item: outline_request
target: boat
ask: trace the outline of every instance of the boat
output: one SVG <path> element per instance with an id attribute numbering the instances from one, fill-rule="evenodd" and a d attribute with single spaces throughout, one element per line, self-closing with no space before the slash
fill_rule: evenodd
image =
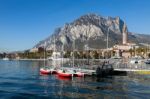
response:
<path id="1" fill-rule="evenodd" d="M 150 64 L 150 59 L 147 59 L 145 62 L 145 64 Z"/>
<path id="2" fill-rule="evenodd" d="M 74 76 L 77 77 L 84 77 L 85 75 L 85 74 L 81 69 L 78 69 L 74 70 Z"/>
<path id="3" fill-rule="evenodd" d="M 40 73 L 43 74 L 51 74 L 51 70 L 47 65 L 46 67 L 45 58 L 45 49 L 46 43 L 45 41 L 44 48 L 44 65 L 41 69 L 40 67 Z"/>
<path id="4" fill-rule="evenodd" d="M 40 73 L 43 74 L 50 74 L 50 71 L 48 67 L 46 66 L 45 65 L 45 49 L 46 43 L 45 41 L 44 48 L 44 65 L 41 69 L 40 67 Z"/>
<path id="5" fill-rule="evenodd" d="M 137 59 L 131 59 L 130 62 L 131 64 L 135 64 L 139 63 Z"/>
<path id="6" fill-rule="evenodd" d="M 139 64 L 143 62 L 143 61 L 142 57 L 138 56 L 134 56 L 136 57 L 132 57 L 129 62 L 129 63 L 134 64 Z"/>
<path id="7" fill-rule="evenodd" d="M 59 69 L 57 72 L 58 76 L 70 78 L 71 77 L 73 77 L 74 73 L 73 74 L 73 70 L 69 69 Z"/>
<path id="8" fill-rule="evenodd" d="M 56 64 L 56 60 L 54 60 L 54 62 L 53 66 L 49 67 L 51 66 L 45 68 L 41 68 L 40 71 L 41 73 L 50 74 L 57 74 Z M 45 50 L 44 52 L 44 67 L 45 65 Z M 55 55 L 54 54 L 53 59 L 56 59 L 57 56 Z M 54 52 L 56 52 L 55 49 L 56 51 L 56 47 L 54 47 Z M 54 41 L 54 45 L 57 45 L 55 43 L 55 39 Z M 44 50 L 46 45 L 46 43 L 44 46 Z M 60 58 L 60 60 L 61 60 L 61 59 Z"/>
<path id="9" fill-rule="evenodd" d="M 57 74 L 57 69 L 52 67 L 51 68 L 49 67 L 44 67 L 40 69 L 40 72 L 43 74 Z"/>
<path id="10" fill-rule="evenodd" d="M 64 68 L 63 63 L 63 55 L 64 45 L 62 45 L 62 64 L 60 65 L 62 65 L 60 69 L 57 71 L 58 76 L 65 77 L 73 77 L 74 73 L 74 70 L 71 68 Z"/>
<path id="11" fill-rule="evenodd" d="M 96 75 L 100 77 L 107 76 L 108 75 L 112 75 L 113 73 L 113 68 L 112 64 L 108 63 L 110 62 L 104 61 L 102 65 L 98 66 L 96 70 Z"/>
<path id="12" fill-rule="evenodd" d="M 73 43 L 73 64 L 74 76 L 77 77 L 84 77 L 85 75 L 84 71 L 83 73 L 80 67 L 78 66 L 77 70 L 76 68 L 75 70 L 75 61 L 74 63 L 75 58 L 74 54 L 75 44 L 75 40 Z"/>
<path id="13" fill-rule="evenodd" d="M 88 68 L 84 68 L 86 67 L 77 69 L 76 70 L 75 76 L 76 74 L 78 77 L 90 76 L 95 75 L 96 71 L 96 70 Z M 79 75 L 77 75 L 77 74 L 78 74 Z"/>
<path id="14" fill-rule="evenodd" d="M 41 68 L 40 69 L 40 73 L 43 74 L 50 74 L 51 72 L 51 70 L 49 68 L 45 67 Z"/>
<path id="15" fill-rule="evenodd" d="M 52 58 L 54 58 L 53 61 L 55 63 L 51 66 L 50 70 L 52 75 L 53 74 L 57 74 L 57 69 L 59 68 L 56 68 L 56 60 L 55 61 L 54 59 L 56 59 L 56 57 L 58 56 L 54 55 L 54 57 Z M 56 43 L 54 38 L 54 52 L 56 52 Z"/>
<path id="16" fill-rule="evenodd" d="M 84 77 L 86 75 L 84 74 L 86 73 L 78 72 L 74 74 L 75 76 L 80 77 Z"/>
<path id="17" fill-rule="evenodd" d="M 10 59 L 6 57 L 4 58 L 2 59 L 4 60 L 8 60 Z"/>

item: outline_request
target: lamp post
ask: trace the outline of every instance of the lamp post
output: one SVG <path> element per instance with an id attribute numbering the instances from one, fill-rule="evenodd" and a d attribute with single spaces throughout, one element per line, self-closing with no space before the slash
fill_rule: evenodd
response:
<path id="1" fill-rule="evenodd" d="M 108 53 L 109 41 L 109 28 L 108 26 L 107 37 L 107 45 L 106 43 L 107 51 L 106 49 L 107 55 L 107 59 L 108 57 Z M 111 21 L 109 17 L 108 21 L 109 19 L 108 24 L 110 27 L 111 25 Z"/>
<path id="2" fill-rule="evenodd" d="M 107 57 L 108 59 L 108 52 L 109 42 L 108 38 L 109 40 L 109 27 L 107 33 L 107 34 L 106 47 L 106 51 L 107 55 L 106 53 Z"/>

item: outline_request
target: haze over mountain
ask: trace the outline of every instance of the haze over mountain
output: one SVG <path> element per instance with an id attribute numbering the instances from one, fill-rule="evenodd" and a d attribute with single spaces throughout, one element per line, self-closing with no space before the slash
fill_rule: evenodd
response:
<path id="1" fill-rule="evenodd" d="M 49 49 L 53 49 L 54 47 L 54 41 L 56 41 L 56 48 L 59 49 L 62 44 L 64 44 L 66 49 L 69 49 L 72 45 L 73 41 L 75 41 L 76 50 L 77 49 L 84 49 L 84 45 L 87 44 L 91 48 L 97 49 L 100 48 L 106 48 L 107 33 L 108 33 L 109 41 L 109 47 L 111 47 L 115 44 L 122 44 L 122 33 L 126 32 L 127 33 L 128 33 L 128 40 L 129 42 L 140 43 L 146 43 L 150 42 L 149 35 L 140 34 L 136 34 L 129 31 L 128 30 L 128 28 L 126 24 L 123 20 L 118 17 L 109 17 L 111 16 L 105 17 L 95 14 L 87 14 L 85 15 L 84 15 L 70 23 L 67 23 L 63 26 L 55 29 L 53 34 L 47 38 L 41 41 L 36 45 L 35 44 L 34 48 L 43 47 L 46 43 L 46 48 Z"/>

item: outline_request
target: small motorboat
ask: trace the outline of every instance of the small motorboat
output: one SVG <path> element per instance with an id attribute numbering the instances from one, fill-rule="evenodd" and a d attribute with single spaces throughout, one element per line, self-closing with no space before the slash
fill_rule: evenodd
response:
<path id="1" fill-rule="evenodd" d="M 145 62 L 145 64 L 150 64 L 150 59 L 147 59 Z"/>
<path id="2" fill-rule="evenodd" d="M 134 56 L 136 57 L 132 57 L 129 62 L 132 64 L 141 64 L 143 62 L 143 58 L 139 56 Z"/>
<path id="3" fill-rule="evenodd" d="M 57 74 L 57 72 L 56 68 L 50 67 L 52 68 L 48 67 L 45 67 L 40 69 L 40 73 L 45 74 Z"/>
<path id="4" fill-rule="evenodd" d="M 50 67 L 50 73 L 53 74 L 57 74 L 57 69 L 52 67 L 51 69 Z"/>
<path id="5" fill-rule="evenodd" d="M 61 69 L 57 71 L 58 76 L 65 77 L 73 77 L 74 73 L 73 70 L 69 69 Z"/>
<path id="6" fill-rule="evenodd" d="M 10 59 L 6 57 L 2 59 L 6 61 Z"/>
<path id="7" fill-rule="evenodd" d="M 77 77 L 84 77 L 85 75 L 85 73 L 81 72 L 76 72 L 74 75 Z"/>
<path id="8" fill-rule="evenodd" d="M 77 77 L 84 77 L 85 75 L 85 74 L 80 68 L 78 69 L 74 69 L 74 76 Z"/>
<path id="9" fill-rule="evenodd" d="M 50 74 L 51 72 L 52 71 L 48 68 L 41 68 L 40 71 L 41 74 Z"/>

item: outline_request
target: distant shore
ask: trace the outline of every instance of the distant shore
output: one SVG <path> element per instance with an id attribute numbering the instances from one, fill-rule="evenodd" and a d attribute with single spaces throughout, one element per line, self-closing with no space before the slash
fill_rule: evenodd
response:
<path id="1" fill-rule="evenodd" d="M 95 61 L 106 61 L 106 60 L 121 60 L 121 59 L 74 59 L 75 61 L 94 61 L 95 60 Z M 9 59 L 9 60 L 16 60 L 16 61 L 43 61 L 46 60 L 46 61 L 50 59 Z M 71 58 L 69 60 L 73 60 Z M 65 58 L 63 60 L 65 61 Z M 0 59 L 0 60 L 3 60 L 3 59 Z M 67 60 L 68 60 L 68 59 Z M 58 61 L 58 60 L 57 61 Z M 59 61 L 60 61 L 60 60 Z"/>
<path id="2" fill-rule="evenodd" d="M 49 60 L 47 59 L 12 59 L 14 60 L 18 60 L 21 61 L 19 60 L 30 61 L 40 61 Z"/>
<path id="3" fill-rule="evenodd" d="M 47 59 L 9 59 L 7 60 L 11 60 L 22 61 L 20 60 L 24 61 L 22 60 L 27 61 L 40 61 L 49 60 Z M 4 60 L 2 59 L 0 59 L 0 60 Z"/>

